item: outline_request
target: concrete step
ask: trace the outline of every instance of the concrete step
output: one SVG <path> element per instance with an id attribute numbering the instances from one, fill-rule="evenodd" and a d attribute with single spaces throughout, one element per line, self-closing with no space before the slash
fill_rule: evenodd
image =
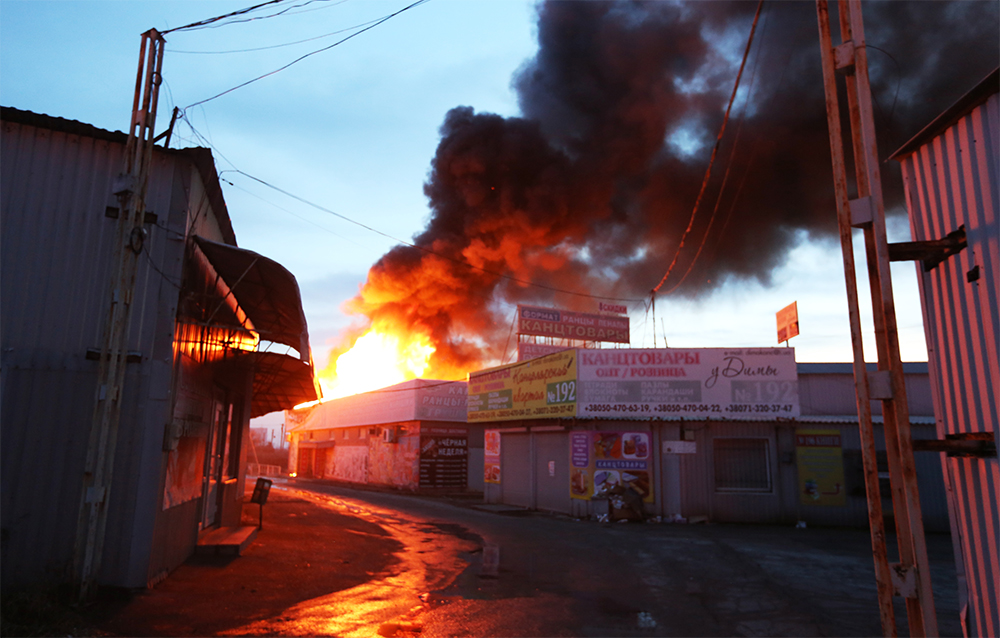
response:
<path id="1" fill-rule="evenodd" d="M 244 549 L 255 540 L 259 529 L 255 526 L 241 526 L 239 527 L 225 527 L 214 529 L 204 533 L 199 537 L 196 549 L 196 554 L 222 554 L 241 555 Z"/>

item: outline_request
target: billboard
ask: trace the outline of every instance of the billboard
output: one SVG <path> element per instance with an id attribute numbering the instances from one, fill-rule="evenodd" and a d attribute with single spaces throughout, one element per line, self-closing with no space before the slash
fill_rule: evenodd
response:
<path id="1" fill-rule="evenodd" d="M 548 418 L 571 417 L 576 414 L 576 366 L 577 350 L 570 349 L 527 361 L 470 373 L 467 400 L 469 422 L 516 420 L 528 418 Z"/>
<path id="2" fill-rule="evenodd" d="M 699 348 L 695 349 L 656 349 L 578 350 L 577 417 L 644 419 L 739 419 L 768 420 L 799 417 L 797 371 L 792 348 Z"/>
<path id="3" fill-rule="evenodd" d="M 561 310 L 518 305 L 518 334 L 590 341 L 629 343 L 629 317 L 582 313 Z"/>

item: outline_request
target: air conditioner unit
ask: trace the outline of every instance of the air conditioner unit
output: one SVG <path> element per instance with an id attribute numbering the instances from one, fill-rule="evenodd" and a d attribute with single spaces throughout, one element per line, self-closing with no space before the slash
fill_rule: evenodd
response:
<path id="1" fill-rule="evenodd" d="M 383 428 L 382 433 L 383 441 L 386 443 L 395 443 L 397 437 L 395 428 Z"/>

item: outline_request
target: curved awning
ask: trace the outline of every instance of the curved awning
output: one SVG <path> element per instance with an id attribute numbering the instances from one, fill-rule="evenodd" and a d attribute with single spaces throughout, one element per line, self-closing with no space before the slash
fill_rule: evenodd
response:
<path id="1" fill-rule="evenodd" d="M 218 294 L 233 297 L 236 320 L 258 334 L 261 341 L 285 345 L 297 350 L 297 357 L 261 350 L 235 354 L 240 357 L 251 357 L 254 373 L 251 418 L 321 398 L 321 392 L 315 379 L 306 320 L 296 279 L 287 269 L 277 262 L 251 251 L 194 236 L 194 245 L 209 263 L 203 267 L 216 272 L 210 274 L 213 279 L 217 275 L 224 285 L 217 285 Z M 238 319 L 244 315 L 248 322 Z"/>
<path id="2" fill-rule="evenodd" d="M 306 320 L 302 307 L 298 285 L 294 275 L 277 262 L 249 250 L 207 240 L 196 236 L 194 241 L 229 288 L 262 340 L 290 346 L 298 352 L 300 360 L 310 363 L 310 353 Z"/>

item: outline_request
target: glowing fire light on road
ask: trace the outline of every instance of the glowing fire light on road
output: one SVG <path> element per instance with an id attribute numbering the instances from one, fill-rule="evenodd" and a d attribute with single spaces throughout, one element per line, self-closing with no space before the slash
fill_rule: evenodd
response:
<path id="1" fill-rule="evenodd" d="M 435 349 L 428 338 L 419 335 L 403 338 L 373 329 L 358 339 L 352 348 L 338 357 L 335 364 L 320 372 L 319 377 L 325 399 L 337 398 L 374 390 L 422 376 L 427 369 L 429 360 Z"/>

